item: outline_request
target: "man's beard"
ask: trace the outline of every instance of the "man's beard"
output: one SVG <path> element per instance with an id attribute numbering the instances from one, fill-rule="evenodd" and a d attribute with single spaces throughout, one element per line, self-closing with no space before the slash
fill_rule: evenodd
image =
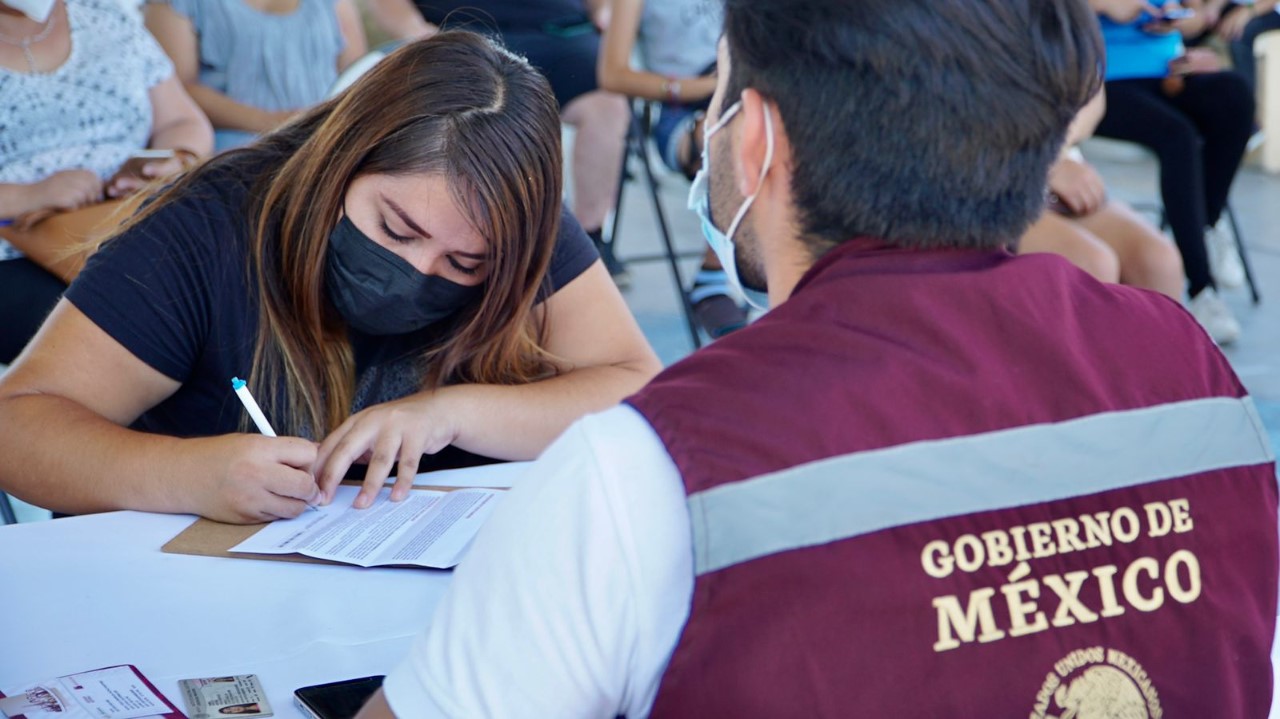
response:
<path id="1" fill-rule="evenodd" d="M 720 152 L 712 148 L 710 174 L 710 206 L 712 222 L 727 235 L 734 217 L 747 199 L 737 192 L 736 180 L 725 157 L 729 148 L 729 142 L 721 142 Z M 738 279 L 745 288 L 761 292 L 767 291 L 767 282 L 759 250 L 758 239 L 749 218 L 750 210 L 748 210 L 730 240 L 735 245 L 735 262 Z"/>

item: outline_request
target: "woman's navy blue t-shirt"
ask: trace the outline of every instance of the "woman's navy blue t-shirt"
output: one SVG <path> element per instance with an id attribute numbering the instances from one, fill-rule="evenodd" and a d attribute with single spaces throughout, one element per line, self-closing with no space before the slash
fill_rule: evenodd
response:
<path id="1" fill-rule="evenodd" d="M 250 232 L 246 207 L 253 179 L 219 167 L 200 179 L 182 197 L 99 249 L 66 292 L 66 298 L 106 333 L 149 366 L 182 384 L 175 393 L 143 414 L 134 424 L 133 429 L 179 437 L 211 436 L 239 431 L 243 409 L 230 386 L 231 377 L 245 377 L 250 373 L 259 320 L 256 283 L 248 281 L 247 261 Z M 418 390 L 423 375 L 418 353 L 434 338 L 425 333 L 380 338 L 351 332 L 358 376 L 354 410 L 406 396 Z M 560 289 L 584 272 L 598 257 L 591 242 L 571 215 L 564 211 L 549 273 L 551 293 Z"/>

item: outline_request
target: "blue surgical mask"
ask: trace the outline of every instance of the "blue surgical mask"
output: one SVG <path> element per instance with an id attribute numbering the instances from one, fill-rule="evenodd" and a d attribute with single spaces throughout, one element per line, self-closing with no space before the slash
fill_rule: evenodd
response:
<path id="1" fill-rule="evenodd" d="M 769 304 L 766 288 L 754 288 L 745 286 L 740 280 L 733 236 L 758 194 L 771 165 L 774 151 L 774 140 L 770 113 L 765 111 L 766 145 L 765 163 L 755 190 L 740 207 L 726 232 L 722 232 L 711 220 L 709 176 L 709 149 L 711 137 L 731 120 L 741 108 L 741 102 L 735 102 L 716 123 L 705 131 L 702 148 L 702 163 L 690 189 L 688 207 L 699 216 L 703 235 L 724 269 L 731 284 L 740 290 L 751 306 L 762 310 L 767 309 Z"/>

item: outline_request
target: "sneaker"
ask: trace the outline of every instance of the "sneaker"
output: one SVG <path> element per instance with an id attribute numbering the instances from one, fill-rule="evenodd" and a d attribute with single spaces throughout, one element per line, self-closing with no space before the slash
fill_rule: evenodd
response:
<path id="1" fill-rule="evenodd" d="M 1266 141 L 1266 133 L 1261 127 L 1255 124 L 1251 135 L 1246 146 L 1246 155 L 1251 153 L 1263 146 Z"/>
<path id="2" fill-rule="evenodd" d="M 730 292 L 726 273 L 722 270 L 713 270 L 704 268 L 699 271 L 689 292 L 689 299 L 691 303 L 695 323 L 714 340 L 746 326 L 748 322 L 748 314 L 745 308 L 737 302 Z"/>
<path id="3" fill-rule="evenodd" d="M 1228 306 L 1219 296 L 1214 288 L 1208 287 L 1190 300 L 1188 307 L 1190 312 L 1217 344 L 1224 345 L 1233 343 L 1240 335 L 1241 327 Z"/>
<path id="4" fill-rule="evenodd" d="M 625 264 L 617 258 L 614 252 L 612 242 L 606 242 L 596 237 L 594 233 L 589 233 L 604 265 L 615 283 L 621 289 L 626 289 L 631 286 L 632 278 Z"/>
<path id="5" fill-rule="evenodd" d="M 1234 240 L 1228 231 L 1220 227 L 1208 228 L 1205 236 L 1212 275 L 1219 286 L 1230 289 L 1236 289 L 1242 287 L 1245 281 L 1244 267 Z"/>

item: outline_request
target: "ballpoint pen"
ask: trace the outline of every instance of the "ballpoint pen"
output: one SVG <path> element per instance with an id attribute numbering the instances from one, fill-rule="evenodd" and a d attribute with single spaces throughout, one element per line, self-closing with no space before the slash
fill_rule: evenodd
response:
<path id="1" fill-rule="evenodd" d="M 231 381 L 233 390 L 243 405 L 261 434 L 271 437 L 276 437 L 277 435 L 249 390 L 245 381 L 237 377 L 233 377 Z M 317 507 L 306 501 L 307 506 L 310 510 L 317 511 Z"/>

